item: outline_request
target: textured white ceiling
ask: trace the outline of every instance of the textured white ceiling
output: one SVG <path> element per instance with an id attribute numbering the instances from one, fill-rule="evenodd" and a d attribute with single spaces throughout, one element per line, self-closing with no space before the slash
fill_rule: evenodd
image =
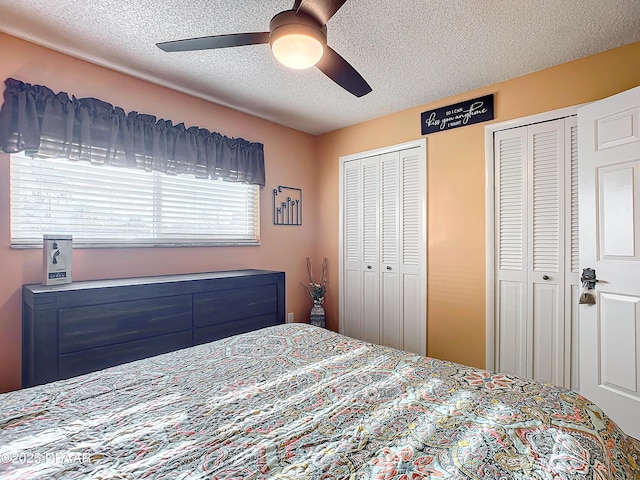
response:
<path id="1" fill-rule="evenodd" d="M 303 71 L 289 70 L 276 62 L 267 44 L 197 52 L 165 53 L 156 47 L 156 42 L 229 33 L 267 31 L 272 15 L 292 7 L 293 0 L 130 0 L 0 0 L 0 31 L 118 70 L 309 133 L 319 134 L 528 73 L 640 40 L 640 0 L 348 0 L 328 23 L 328 43 L 363 75 L 374 91 L 360 99 L 351 95 L 314 68 Z"/>

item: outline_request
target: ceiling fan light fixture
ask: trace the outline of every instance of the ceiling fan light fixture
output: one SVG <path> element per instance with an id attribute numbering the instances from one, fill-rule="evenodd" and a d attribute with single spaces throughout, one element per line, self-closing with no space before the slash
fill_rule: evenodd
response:
<path id="1" fill-rule="evenodd" d="M 344 89 L 358 98 L 370 93 L 372 89 L 363 77 L 341 56 L 327 45 L 327 22 L 347 0 L 295 0 L 293 8 L 276 14 L 270 21 L 269 31 L 226 34 L 157 43 L 158 47 L 166 52 L 189 51 L 226 48 L 269 43 L 273 53 L 277 60 L 289 68 L 298 69 L 308 68 L 314 65 L 331 80 Z"/>
<path id="2" fill-rule="evenodd" d="M 307 16 L 304 16 L 293 11 L 286 11 L 272 18 L 269 42 L 273 53 L 278 61 L 289 68 L 298 69 L 304 69 L 316 65 L 323 55 L 327 44 L 326 39 L 326 28 L 322 27 Z"/>
<path id="3" fill-rule="evenodd" d="M 321 59 L 324 52 L 324 48 L 321 42 L 311 36 L 304 34 L 295 33 L 280 36 L 271 43 L 271 47 L 274 55 L 280 63 L 290 68 L 297 69 L 305 69 L 313 66 Z"/>

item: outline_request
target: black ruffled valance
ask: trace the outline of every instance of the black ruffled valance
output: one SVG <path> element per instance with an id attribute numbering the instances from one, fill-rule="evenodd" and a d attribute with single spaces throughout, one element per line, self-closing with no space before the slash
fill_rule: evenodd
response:
<path id="1" fill-rule="evenodd" d="M 115 166 L 161 171 L 170 174 L 190 173 L 200 178 L 224 179 L 265 186 L 264 152 L 262 144 L 228 137 L 194 126 L 188 128 L 182 123 L 174 125 L 168 120 L 158 119 L 154 116 L 135 112 L 125 113 L 123 109 L 94 98 L 70 98 L 64 91 L 57 94 L 45 86 L 32 85 L 10 78 L 5 81 L 4 102 L 0 111 L 0 149 L 7 153 L 25 152 L 30 155 L 65 158 Z"/>

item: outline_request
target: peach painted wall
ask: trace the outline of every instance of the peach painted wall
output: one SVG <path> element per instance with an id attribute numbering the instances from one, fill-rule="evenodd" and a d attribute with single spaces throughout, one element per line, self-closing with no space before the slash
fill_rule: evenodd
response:
<path id="1" fill-rule="evenodd" d="M 326 255 L 331 263 L 327 308 L 328 326 L 337 331 L 338 319 L 338 157 L 420 138 L 420 112 L 489 93 L 495 93 L 496 122 L 599 99 L 640 84 L 640 42 L 618 49 L 367 122 L 315 137 L 91 64 L 0 33 L 0 79 L 12 77 L 82 97 L 93 96 L 124 108 L 203 127 L 231 136 L 264 143 L 268 183 L 262 194 L 262 245 L 258 247 L 181 248 L 175 249 L 90 249 L 74 251 L 74 280 L 112 278 L 244 268 L 283 269 L 287 274 L 287 311 L 294 311 L 297 320 L 308 319 L 308 300 L 298 283 L 306 278 L 304 259 L 309 255 L 317 262 Z M 484 126 L 480 124 L 427 136 L 428 214 L 428 338 L 428 355 L 477 366 L 484 366 L 485 338 L 485 311 Z M 20 285 L 40 282 L 41 250 L 12 250 L 9 246 L 8 156 L 0 154 L 0 259 L 3 274 L 0 280 L 0 392 L 20 387 Z M 301 227 L 274 227 L 271 223 L 271 188 L 280 184 L 304 188 L 305 224 Z M 318 204 L 334 208 L 315 209 Z"/>
<path id="2" fill-rule="evenodd" d="M 266 164 L 266 186 L 261 193 L 261 246 L 251 247 L 95 249 L 74 249 L 74 280 L 98 279 L 250 268 L 285 270 L 287 279 L 287 312 L 294 312 L 297 321 L 308 320 L 310 302 L 298 282 L 306 280 L 306 256 L 314 257 L 316 224 L 310 220 L 317 216 L 314 199 L 317 187 L 314 159 L 315 137 L 100 67 L 0 33 L 0 80 L 11 77 L 28 83 L 46 85 L 55 92 L 64 91 L 79 97 L 95 97 L 126 109 L 151 114 L 190 126 L 195 125 L 226 135 L 264 144 Z M 8 155 L 0 154 L 0 275 L 0 392 L 19 388 L 21 367 L 21 285 L 27 283 L 39 283 L 41 279 L 41 249 L 16 250 L 10 248 L 9 215 L 9 168 Z M 271 191 L 277 184 L 303 188 L 305 224 L 300 227 L 272 226 Z"/>
<path id="3" fill-rule="evenodd" d="M 427 321 L 428 355 L 482 368 L 485 363 L 485 188 L 484 123 L 427 135 L 428 229 L 427 261 L 428 267 Z M 331 206 L 318 212 L 318 232 L 322 232 L 317 244 L 317 256 L 326 255 L 334 265 L 338 265 L 338 201 L 339 157 L 421 138 L 420 112 L 491 93 L 495 95 L 495 123 L 596 100 L 640 85 L 640 42 L 514 79 L 417 107 L 323 135 L 318 140 L 320 189 L 318 203 Z M 338 329 L 338 271 L 333 269 L 326 308 L 330 327 Z"/>

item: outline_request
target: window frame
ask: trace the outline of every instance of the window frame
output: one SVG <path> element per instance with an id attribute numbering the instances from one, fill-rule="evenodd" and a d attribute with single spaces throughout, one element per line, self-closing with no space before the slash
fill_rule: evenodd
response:
<path id="1" fill-rule="evenodd" d="M 203 178 L 187 175 L 169 175 L 159 172 L 150 172 L 127 168 L 96 165 L 92 165 L 87 162 L 64 159 L 39 158 L 35 161 L 43 161 L 52 160 L 57 163 L 71 162 L 75 168 L 94 168 L 98 169 L 107 168 L 112 172 L 122 171 L 129 175 L 149 175 L 154 177 L 150 184 L 163 182 L 159 178 L 164 177 L 164 182 L 176 179 L 181 182 L 189 181 L 190 176 L 194 182 L 224 182 L 226 188 L 236 185 L 242 185 L 244 189 L 249 189 L 254 193 L 248 200 L 249 207 L 253 201 L 253 211 L 252 221 L 248 221 L 245 226 L 249 227 L 253 224 L 253 239 L 244 238 L 228 239 L 203 238 L 199 239 L 194 238 L 160 237 L 157 230 L 153 237 L 141 238 L 114 237 L 90 238 L 86 235 L 77 236 L 70 232 L 63 229 L 59 231 L 42 231 L 41 234 L 72 234 L 74 248 L 158 248 L 191 247 L 244 246 L 260 246 L 261 224 L 260 216 L 261 206 L 261 186 L 255 185 Z M 9 216 L 10 230 L 10 246 L 14 249 L 42 248 L 42 238 L 22 236 L 22 238 L 14 237 L 14 190 L 21 187 L 15 185 L 14 170 L 14 157 L 32 161 L 31 157 L 20 153 L 9 155 L 10 169 L 10 186 L 9 190 L 10 202 Z M 153 225 L 157 222 L 158 203 L 163 198 L 158 194 L 163 189 L 153 188 L 153 203 L 147 206 L 152 210 Z"/>

